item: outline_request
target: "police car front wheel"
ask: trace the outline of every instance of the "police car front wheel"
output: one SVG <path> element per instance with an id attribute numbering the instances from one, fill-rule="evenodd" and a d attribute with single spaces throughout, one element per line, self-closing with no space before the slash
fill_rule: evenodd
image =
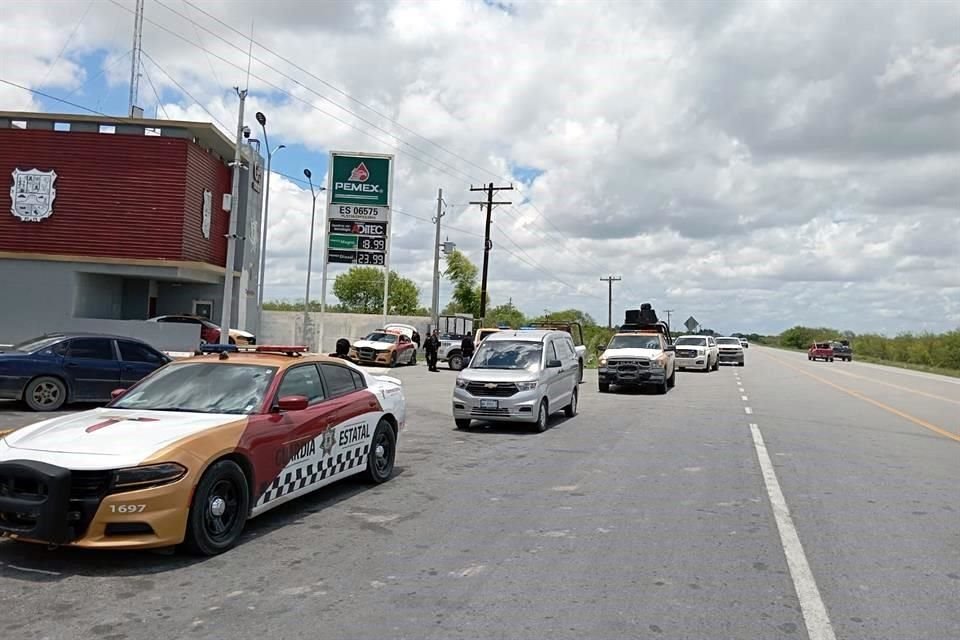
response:
<path id="1" fill-rule="evenodd" d="M 390 424 L 385 420 L 381 420 L 374 433 L 368 458 L 367 475 L 371 483 L 378 484 L 387 481 L 393 473 L 396 450 L 396 437 Z"/>
<path id="2" fill-rule="evenodd" d="M 221 460 L 210 467 L 204 474 L 197 486 L 190 509 L 184 544 L 187 550 L 194 554 L 210 556 L 224 552 L 236 544 L 244 528 L 249 510 L 249 489 L 246 477 L 240 467 L 232 460 Z"/>

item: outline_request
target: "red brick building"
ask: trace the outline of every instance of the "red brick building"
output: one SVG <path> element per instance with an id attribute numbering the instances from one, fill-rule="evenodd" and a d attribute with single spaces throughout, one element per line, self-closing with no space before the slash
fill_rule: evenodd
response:
<path id="1" fill-rule="evenodd" d="M 0 192 L 0 296 L 6 310 L 0 319 L 0 342 L 10 342 L 48 331 L 72 328 L 83 320 L 126 321 L 173 313 L 201 313 L 220 321 L 231 176 L 234 144 L 209 123 L 33 113 L 0 112 L 0 175 L 9 176 L 9 188 Z M 245 144 L 238 213 L 238 239 L 234 276 L 236 283 L 232 326 L 255 332 L 262 170 L 260 154 Z"/>

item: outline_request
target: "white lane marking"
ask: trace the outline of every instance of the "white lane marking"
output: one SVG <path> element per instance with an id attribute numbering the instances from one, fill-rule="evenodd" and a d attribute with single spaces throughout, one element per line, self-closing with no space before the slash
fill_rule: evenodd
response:
<path id="1" fill-rule="evenodd" d="M 47 575 L 54 576 L 58 576 L 63 575 L 59 572 L 24 567 L 12 564 L 7 564 L 7 566 L 13 569 L 25 572 Z"/>
<path id="2" fill-rule="evenodd" d="M 748 414 L 748 415 L 753 413 L 753 411 L 751 407 L 745 407 L 744 409 L 746 414 Z"/>
<path id="3" fill-rule="evenodd" d="M 741 397 L 743 401 L 747 401 L 749 396 L 743 395 Z"/>
<path id="4" fill-rule="evenodd" d="M 744 393 L 745 391 L 746 390 L 742 387 L 738 387 L 738 390 L 740 393 Z"/>
<path id="5" fill-rule="evenodd" d="M 760 431 L 757 424 L 750 423 L 750 428 L 758 459 L 789 569 L 798 598 L 808 634 L 810 640 L 835 640 L 836 638 L 827 612 L 803 549 Z"/>

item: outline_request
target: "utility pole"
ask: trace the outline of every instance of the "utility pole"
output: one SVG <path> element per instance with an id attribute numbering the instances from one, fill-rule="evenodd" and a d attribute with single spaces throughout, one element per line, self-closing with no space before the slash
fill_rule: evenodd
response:
<path id="1" fill-rule="evenodd" d="M 613 282 L 617 282 L 622 280 L 622 278 L 618 276 L 613 276 L 611 275 L 605 278 L 600 278 L 600 280 L 608 283 L 608 328 L 612 329 L 612 288 Z"/>
<path id="2" fill-rule="evenodd" d="M 134 16 L 134 26 L 132 52 L 130 86 L 129 90 L 128 109 L 128 117 L 134 117 L 134 109 L 138 100 L 140 71 L 141 67 L 142 38 L 144 5 L 144 0 L 136 0 Z"/>
<path id="3" fill-rule="evenodd" d="M 667 319 L 668 329 L 672 332 L 671 318 L 671 314 L 675 311 L 671 309 L 668 309 L 664 311 L 668 315 Z"/>
<path id="4" fill-rule="evenodd" d="M 234 87 L 240 99 L 233 166 L 229 227 L 227 238 L 227 250 L 220 330 L 220 344 L 228 344 L 232 312 L 237 232 L 239 208 L 239 197 L 240 177 L 242 162 L 242 145 L 244 126 L 244 113 L 245 101 L 248 91 Z"/>
<path id="5" fill-rule="evenodd" d="M 435 225 L 434 261 L 433 272 L 433 284 L 431 314 L 431 321 L 433 329 L 438 327 L 439 307 L 440 271 L 439 267 L 440 247 L 441 225 L 441 219 L 444 215 L 442 209 L 443 203 L 442 192 L 442 188 L 438 190 L 436 218 L 433 221 Z"/>
<path id="6" fill-rule="evenodd" d="M 482 269 L 481 292 L 479 316 L 482 323 L 486 315 L 487 295 L 487 285 L 489 261 L 489 253 L 492 248 L 492 242 L 490 238 L 492 215 L 492 210 L 495 205 L 508 205 L 513 203 L 506 201 L 493 202 L 494 192 L 499 191 L 513 190 L 513 185 L 498 187 L 491 182 L 485 187 L 470 187 L 470 192 L 487 192 L 487 198 L 486 202 L 470 202 L 471 205 L 486 206 L 486 210 L 484 252 L 484 256 Z"/>

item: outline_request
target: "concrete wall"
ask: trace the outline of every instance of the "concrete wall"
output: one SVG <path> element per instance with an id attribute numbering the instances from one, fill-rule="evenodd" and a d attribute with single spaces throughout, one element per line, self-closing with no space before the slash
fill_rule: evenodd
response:
<path id="1" fill-rule="evenodd" d="M 103 274 L 83 273 L 75 273 L 75 290 L 73 315 L 79 318 L 122 319 L 122 315 L 124 294 L 122 278 Z"/>
<path id="2" fill-rule="evenodd" d="M 13 343 L 25 340 L 51 330 L 53 324 L 73 315 L 75 285 L 73 272 L 64 268 L 64 264 L 30 261 L 0 260 L 0 343 Z"/>
<path id="3" fill-rule="evenodd" d="M 182 313 L 191 314 L 194 300 L 212 300 L 214 304 L 214 314 L 211 320 L 219 325 L 222 306 L 222 296 L 223 290 L 222 285 L 212 285 L 164 282 L 158 282 L 158 302 L 157 311 L 158 315 L 180 314 Z"/>
<path id="4" fill-rule="evenodd" d="M 322 352 L 333 352 L 336 340 L 343 337 L 353 342 L 382 327 L 382 315 L 330 313 L 325 314 L 322 343 L 319 339 L 321 313 L 310 313 L 310 320 L 315 336 L 310 333 L 305 337 L 303 331 L 303 314 L 296 312 L 274 311 L 263 311 L 263 326 L 257 340 L 259 344 L 305 344 Z M 417 328 L 421 336 L 425 336 L 431 318 L 420 316 L 388 316 L 388 322 L 397 322 L 411 325 Z"/>
<path id="5" fill-rule="evenodd" d="M 134 320 L 111 320 L 87 318 L 71 318 L 59 323 L 54 323 L 53 327 L 46 331 L 70 331 L 100 333 L 137 338 L 143 340 L 161 351 L 190 352 L 197 348 L 200 338 L 200 325 L 189 325 L 156 323 Z"/>

